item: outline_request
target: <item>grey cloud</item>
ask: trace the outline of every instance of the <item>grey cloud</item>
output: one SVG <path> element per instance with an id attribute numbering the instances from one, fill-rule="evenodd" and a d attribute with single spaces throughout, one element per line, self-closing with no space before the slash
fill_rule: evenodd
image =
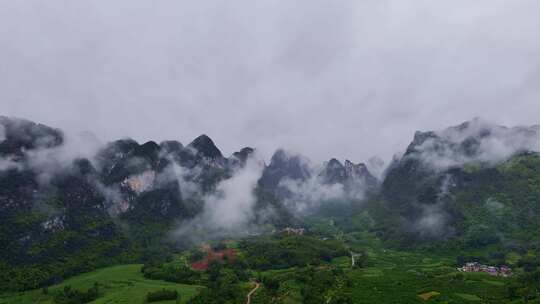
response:
<path id="1" fill-rule="evenodd" d="M 535 124 L 540 110 L 540 39 L 539 2 L 534 0 L 427 1 L 423 0 L 385 1 L 264 0 L 260 1 L 105 1 L 29 1 L 4 1 L 0 13 L 0 114 L 25 117 L 73 132 L 89 129 L 105 141 L 130 136 L 140 140 L 178 139 L 185 142 L 202 133 L 209 134 L 227 154 L 244 145 L 256 146 L 267 158 L 279 146 L 297 151 L 319 161 L 335 158 L 362 161 L 376 154 L 388 160 L 393 153 L 405 147 L 416 130 L 439 129 L 479 115 L 504 125 Z"/>
<path id="2" fill-rule="evenodd" d="M 104 197 L 108 213 L 112 216 L 116 216 L 126 211 L 130 208 L 129 202 L 123 196 L 119 187 L 116 185 L 105 186 L 104 184 L 96 180 L 91 180 L 92 183 L 103 197 Z"/>
<path id="3" fill-rule="evenodd" d="M 216 190 L 203 196 L 204 206 L 202 213 L 192 219 L 182 223 L 171 233 L 171 238 L 194 241 L 231 236 L 242 236 L 254 231 L 258 231 L 260 227 L 254 226 L 251 222 L 254 218 L 253 209 L 257 199 L 255 195 L 255 189 L 263 171 L 264 165 L 260 157 L 256 155 L 252 155 L 247 161 L 244 167 L 237 169 L 230 178 L 222 181 L 216 186 Z"/>
<path id="4" fill-rule="evenodd" d="M 4 141 L 6 138 L 6 132 L 5 128 L 1 123 L 0 126 L 0 142 Z"/>
<path id="5" fill-rule="evenodd" d="M 240 227 L 247 224 L 247 221 L 252 218 L 252 213 L 256 200 L 254 191 L 263 169 L 262 163 L 253 158 L 247 160 L 245 167 L 239 170 L 229 179 L 222 181 L 217 187 L 215 192 L 205 197 L 205 210 L 210 222 L 218 228 L 227 229 L 232 229 Z"/>
<path id="6" fill-rule="evenodd" d="M 415 232 L 416 231 L 421 235 L 429 237 L 450 237 L 454 232 L 454 228 L 448 225 L 449 214 L 445 210 L 445 204 L 451 196 L 450 190 L 456 186 L 451 175 L 445 175 L 438 190 L 436 201 L 429 205 L 422 205 L 422 215 L 413 223 Z"/>
<path id="7" fill-rule="evenodd" d="M 364 177 L 351 175 L 345 183 L 333 182 L 328 182 L 324 170 L 326 163 L 321 165 L 316 165 L 308 159 L 304 157 L 296 155 L 291 152 L 287 152 L 289 158 L 296 156 L 302 163 L 307 172 L 302 175 L 306 177 L 298 179 L 285 178 L 280 181 L 278 186 L 285 190 L 286 194 L 284 198 L 285 205 L 293 212 L 299 215 L 304 215 L 317 210 L 323 205 L 355 202 L 359 203 L 365 198 L 366 194 L 374 185 L 368 185 Z"/>
<path id="8" fill-rule="evenodd" d="M 15 169 L 19 170 L 22 169 L 22 165 L 18 162 L 9 157 L 0 157 L 0 171 Z"/>
<path id="9" fill-rule="evenodd" d="M 197 167 L 190 169 L 185 168 L 173 162 L 168 168 L 169 178 L 173 177 L 172 178 L 178 182 L 181 191 L 182 197 L 188 199 L 197 197 L 202 195 L 202 191 L 197 183 L 193 182 L 192 179 L 193 176 L 199 176 L 201 169 Z"/>
<path id="10" fill-rule="evenodd" d="M 320 179 L 314 176 L 305 181 L 298 181 L 287 179 L 280 182 L 280 186 L 284 187 L 291 193 L 291 197 L 285 200 L 285 204 L 293 211 L 300 213 L 304 213 L 312 211 L 324 203 L 327 203 L 345 198 L 346 194 L 343 185 L 340 184 L 324 185 Z"/>
<path id="11" fill-rule="evenodd" d="M 75 159 L 84 158 L 91 160 L 93 159 L 98 151 L 102 146 L 100 142 L 91 138 L 86 134 L 80 134 L 76 135 L 69 135 L 65 137 L 61 145 L 51 148 L 42 148 L 26 151 L 25 156 L 27 160 L 27 165 L 38 174 L 38 180 L 43 185 L 47 185 L 52 177 L 58 173 L 69 168 Z"/>
<path id="12" fill-rule="evenodd" d="M 377 156 L 372 156 L 374 157 L 369 158 L 366 164 L 367 167 L 370 172 L 371 173 L 380 180 L 384 179 L 383 178 L 384 172 L 386 168 L 386 165 L 383 159 Z"/>
<path id="13" fill-rule="evenodd" d="M 493 198 L 489 198 L 485 201 L 485 205 L 487 209 L 491 212 L 496 215 L 503 215 L 503 212 L 502 212 L 505 206 L 504 204 Z"/>
<path id="14" fill-rule="evenodd" d="M 411 156 L 415 157 L 419 157 L 426 163 L 437 169 L 443 170 L 450 167 L 457 166 L 462 166 L 469 163 L 478 162 L 489 164 L 494 164 L 505 160 L 517 153 L 531 151 L 540 152 L 540 126 L 524 127 L 503 127 L 482 119 L 477 118 L 462 125 L 435 132 L 436 136 L 428 139 L 418 147 L 416 147 L 416 153 Z"/>

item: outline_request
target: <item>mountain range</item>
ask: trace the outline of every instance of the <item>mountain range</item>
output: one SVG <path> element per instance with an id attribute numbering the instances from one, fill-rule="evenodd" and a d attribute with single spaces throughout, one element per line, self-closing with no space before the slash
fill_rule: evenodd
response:
<path id="1" fill-rule="evenodd" d="M 321 215 L 328 205 L 342 210 L 332 215 L 344 230 L 365 229 L 376 234 L 383 240 L 397 246 L 423 245 L 469 247 L 494 245 L 522 247 L 540 245 L 540 240 L 533 231 L 540 229 L 537 218 L 540 213 L 540 143 L 538 126 L 508 128 L 477 119 L 441 131 L 417 132 L 404 153 L 395 156 L 380 178 L 369 170 L 370 165 L 332 159 L 321 164 L 314 164 L 304 156 L 282 149 L 276 151 L 267 165 L 257 155 L 257 149 L 246 147 L 226 158 L 208 135 L 201 135 L 185 146 L 177 141 L 139 143 L 132 139 L 121 139 L 102 145 L 74 146 L 61 130 L 19 118 L 0 117 L 0 247 L 0 272 L 8 289 L 26 289 L 53 283 L 73 274 L 122 261 L 143 260 L 162 246 L 185 246 L 194 235 L 211 238 L 211 229 L 222 231 L 219 237 L 257 234 L 287 227 L 304 226 L 306 217 Z"/>

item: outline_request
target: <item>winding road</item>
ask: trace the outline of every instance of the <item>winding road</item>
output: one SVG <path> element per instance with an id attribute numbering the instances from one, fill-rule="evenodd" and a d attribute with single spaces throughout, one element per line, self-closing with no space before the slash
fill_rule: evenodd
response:
<path id="1" fill-rule="evenodd" d="M 256 292 L 256 290 L 260 287 L 260 283 L 256 282 L 255 284 L 256 284 L 254 288 L 247 294 L 247 297 L 246 304 L 251 304 L 251 297 L 254 292 Z"/>

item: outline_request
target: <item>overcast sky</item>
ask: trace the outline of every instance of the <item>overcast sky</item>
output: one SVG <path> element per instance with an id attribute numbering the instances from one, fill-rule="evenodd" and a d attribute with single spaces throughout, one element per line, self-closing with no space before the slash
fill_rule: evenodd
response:
<path id="1" fill-rule="evenodd" d="M 270 1 L 256 0 L 169 1 L 145 0 L 103 1 L 43 0 L 5 1 L 0 4 L 0 115 L 23 117 L 74 132 L 89 130 L 105 140 L 128 136 L 140 141 L 174 139 L 187 143 L 201 133 L 209 134 L 226 155 L 247 145 L 259 148 L 268 158 L 277 146 L 298 151 L 317 161 L 336 157 L 360 162 L 375 154 L 386 158 L 407 146 L 416 130 L 440 129 L 477 116 L 508 125 L 540 123 L 540 1 L 500 0 L 426 1 L 340 0 Z"/>

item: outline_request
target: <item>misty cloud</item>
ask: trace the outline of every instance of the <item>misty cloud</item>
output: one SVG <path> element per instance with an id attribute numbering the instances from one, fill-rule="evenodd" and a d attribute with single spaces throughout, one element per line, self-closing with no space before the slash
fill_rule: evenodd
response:
<path id="1" fill-rule="evenodd" d="M 504 204 L 493 198 L 488 198 L 485 202 L 485 207 L 492 213 L 496 215 L 502 215 L 502 212 L 505 206 Z"/>
<path id="2" fill-rule="evenodd" d="M 433 237 L 439 237 L 443 236 L 448 228 L 447 223 L 447 215 L 439 208 L 441 207 L 436 205 L 434 206 L 423 206 L 423 213 L 421 217 L 416 224 L 416 231 L 421 235 Z"/>
<path id="3" fill-rule="evenodd" d="M 346 193 L 342 184 L 323 184 L 319 178 L 315 176 L 305 181 L 297 181 L 289 179 L 286 179 L 280 182 L 280 186 L 285 188 L 290 192 L 290 196 L 285 201 L 287 207 L 297 213 L 303 213 L 311 211 L 321 206 L 321 204 L 328 203 L 346 198 Z"/>
<path id="4" fill-rule="evenodd" d="M 2 171 L 14 169 L 20 170 L 23 166 L 18 162 L 14 160 L 10 157 L 5 157 L 7 158 L 0 157 L 0 171 Z"/>
<path id="5" fill-rule="evenodd" d="M 366 165 L 370 173 L 372 174 L 380 180 L 384 179 L 383 178 L 384 172 L 386 168 L 386 164 L 382 158 L 377 156 L 373 156 L 367 161 Z"/>
<path id="6" fill-rule="evenodd" d="M 198 184 L 193 181 L 193 176 L 197 176 L 200 175 L 201 170 L 198 166 L 189 170 L 175 164 L 172 167 L 176 175 L 183 197 L 188 198 L 193 198 L 197 197 L 202 196 L 202 190 Z"/>
<path id="7" fill-rule="evenodd" d="M 0 126 L 0 142 L 4 141 L 6 138 L 6 132 L 5 128 L 1 123 Z"/>
<path id="8" fill-rule="evenodd" d="M 540 152 L 540 126 L 524 127 L 516 127 L 508 128 L 477 118 L 459 126 L 450 128 L 434 133 L 435 136 L 431 136 L 419 146 L 415 148 L 415 152 L 411 157 L 418 157 L 431 166 L 441 170 L 448 168 L 477 162 L 489 164 L 496 164 L 506 160 L 517 153 L 524 152 Z"/>
<path id="9" fill-rule="evenodd" d="M 92 183 L 103 197 L 104 197 L 107 208 L 108 213 L 112 216 L 117 216 L 122 213 L 127 211 L 131 207 L 125 198 L 124 198 L 118 185 L 106 186 L 99 181 L 93 179 Z"/>
<path id="10" fill-rule="evenodd" d="M 328 171 L 324 169 L 328 166 L 327 161 L 321 165 L 315 165 L 306 158 L 297 157 L 303 163 L 302 168 L 308 171 L 302 175 L 306 178 L 296 179 L 286 177 L 279 182 L 278 187 L 284 189 L 286 194 L 284 198 L 286 206 L 292 211 L 298 214 L 305 214 L 316 210 L 325 204 L 336 204 L 354 201 L 360 201 L 364 199 L 367 191 L 375 186 L 367 183 L 366 176 L 359 176 L 358 174 L 363 172 L 354 172 L 356 166 L 347 160 L 344 166 L 337 162 L 337 160 L 333 160 L 337 168 L 333 168 Z M 338 172 L 331 171 L 337 169 Z M 340 179 L 340 181 L 334 180 L 335 179 Z M 332 176 L 335 174 L 339 176 Z"/>
<path id="11" fill-rule="evenodd" d="M 258 227 L 252 226 L 251 222 L 254 218 L 253 208 L 257 200 L 255 193 L 255 189 L 264 169 L 264 164 L 258 155 L 249 157 L 244 167 L 237 169 L 230 178 L 224 180 L 219 183 L 214 191 L 203 196 L 204 206 L 202 213 L 198 215 L 193 219 L 183 223 L 174 231 L 171 234 L 174 239 L 197 241 L 219 237 L 247 235 L 251 231 L 259 229 Z"/>
<path id="12" fill-rule="evenodd" d="M 448 213 L 445 209 L 446 204 L 451 198 L 451 189 L 456 186 L 451 175 L 447 174 L 442 180 L 438 190 L 436 200 L 430 204 L 425 204 L 421 205 L 422 211 L 420 218 L 414 223 L 414 230 L 421 235 L 429 237 L 445 238 L 453 235 L 454 229 L 448 224 L 448 220 L 450 217 Z"/>
<path id="13" fill-rule="evenodd" d="M 230 178 L 221 182 L 217 187 L 216 191 L 205 197 L 205 212 L 212 224 L 223 229 L 230 229 L 247 224 L 247 221 L 251 218 L 256 199 L 254 192 L 257 182 L 262 174 L 263 166 L 262 162 L 252 158 L 247 161 L 246 165 Z"/>
<path id="14" fill-rule="evenodd" d="M 74 160 L 83 158 L 93 160 L 99 149 L 102 148 L 102 144 L 96 139 L 91 139 L 85 134 L 69 135 L 65 137 L 62 144 L 51 148 L 42 148 L 26 151 L 25 156 L 28 168 L 34 171 L 38 174 L 38 179 L 42 185 L 47 185 L 52 177 L 59 172 L 67 170 L 72 164 Z M 51 140 L 46 137 L 45 142 Z M 40 142 L 43 142 L 44 140 L 40 138 Z"/>

